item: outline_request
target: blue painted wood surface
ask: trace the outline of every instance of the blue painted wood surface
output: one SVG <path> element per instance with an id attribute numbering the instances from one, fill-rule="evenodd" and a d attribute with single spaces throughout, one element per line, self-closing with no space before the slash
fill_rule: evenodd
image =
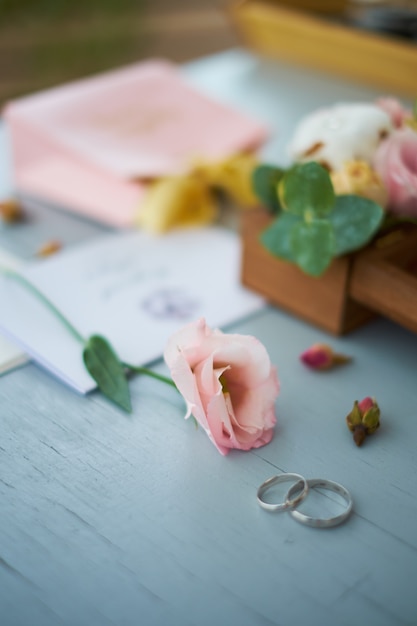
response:
<path id="1" fill-rule="evenodd" d="M 32 363 L 0 378 L 0 623 L 4 626 L 211 626 L 215 624 L 239 626 L 396 626 L 417 624 L 417 393 L 416 378 L 417 336 L 382 318 L 346 337 L 335 339 L 271 306 L 257 314 L 236 322 L 228 330 L 256 335 L 267 347 L 280 375 L 282 390 L 277 402 L 278 424 L 273 442 L 258 450 L 221 457 L 199 428 L 183 420 L 185 406 L 176 391 L 153 380 L 139 377 L 131 380 L 134 413 L 128 417 L 96 392 L 84 399 Z M 254 57 L 246 52 L 235 50 L 189 64 L 184 71 L 194 83 L 225 101 L 234 102 L 265 119 L 277 130 L 265 152 L 278 162 L 284 160 L 284 146 L 298 117 L 316 106 L 339 100 L 369 99 L 378 94 L 371 90 Z M 266 478 L 280 471 L 300 472 L 307 477 L 323 477 L 343 483 L 354 497 L 354 513 L 344 525 L 327 531 L 301 526 L 285 513 L 275 514 L 261 510 L 256 501 L 256 489 Z M 60 238 L 66 245 L 101 232 L 104 228 L 64 213 L 29 203 L 30 221 L 16 228 L 0 228 L 0 244 L 28 259 L 46 238 Z M 375 395 L 382 409 L 381 429 L 360 448 L 355 447 L 344 420 L 355 399 Z M 309 371 L 298 361 L 300 352 L 321 339 L 354 358 L 351 364 L 324 374 Z M 155 365 L 157 372 L 168 373 L 162 361 Z"/>

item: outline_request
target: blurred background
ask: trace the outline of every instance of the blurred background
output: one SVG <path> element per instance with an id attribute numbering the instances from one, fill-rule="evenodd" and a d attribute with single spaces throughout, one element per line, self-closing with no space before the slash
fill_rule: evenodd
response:
<path id="1" fill-rule="evenodd" d="M 229 48 L 236 45 L 236 36 L 227 14 L 228 0 L 0 0 L 0 104 L 4 103 L 7 99 L 76 78 L 136 61 L 151 56 L 163 57 L 178 62 L 182 62 Z"/>
<path id="2" fill-rule="evenodd" d="M 0 0 L 0 106 L 8 99 L 63 82 L 155 56 L 167 58 L 175 62 L 184 62 L 194 58 L 218 52 L 240 44 L 238 34 L 230 14 L 230 8 L 237 5 L 239 0 Z M 350 26 L 379 32 L 417 45 L 417 0 L 240 0 L 247 2 L 286 5 L 290 8 L 312 11 L 329 19 L 346 22 Z"/>

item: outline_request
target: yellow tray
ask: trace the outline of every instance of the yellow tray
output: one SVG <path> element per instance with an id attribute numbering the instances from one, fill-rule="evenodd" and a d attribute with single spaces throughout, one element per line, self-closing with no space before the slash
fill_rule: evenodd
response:
<path id="1" fill-rule="evenodd" d="M 243 43 L 255 51 L 352 79 L 367 84 L 408 96 L 417 97 L 417 44 L 344 26 L 327 20 L 320 15 L 291 9 L 278 3 L 265 0 L 243 0 L 231 6 L 230 16 Z"/>

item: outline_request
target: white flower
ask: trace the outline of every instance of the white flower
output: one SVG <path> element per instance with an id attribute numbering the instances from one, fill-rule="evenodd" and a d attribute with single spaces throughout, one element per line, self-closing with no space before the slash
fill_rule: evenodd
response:
<path id="1" fill-rule="evenodd" d="M 341 169 L 347 161 L 362 160 L 370 163 L 380 142 L 392 132 L 393 126 L 390 116 L 377 105 L 362 103 L 338 104 L 329 108 L 317 110 L 303 118 L 297 126 L 289 148 L 291 158 L 295 161 L 302 162 L 314 160 L 320 163 L 332 171 Z"/>

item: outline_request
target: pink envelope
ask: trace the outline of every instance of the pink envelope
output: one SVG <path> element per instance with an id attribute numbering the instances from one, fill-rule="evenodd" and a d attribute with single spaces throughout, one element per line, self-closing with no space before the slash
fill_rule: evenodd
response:
<path id="1" fill-rule="evenodd" d="M 188 84 L 176 66 L 167 61 L 149 60 L 12 101 L 5 108 L 4 116 L 11 135 L 14 177 L 17 190 L 66 209 L 78 212 L 96 220 L 120 227 L 130 226 L 146 189 L 146 179 L 187 171 L 195 159 L 218 161 L 242 150 L 255 149 L 265 140 L 267 132 L 264 126 L 241 112 L 214 101 Z"/>

